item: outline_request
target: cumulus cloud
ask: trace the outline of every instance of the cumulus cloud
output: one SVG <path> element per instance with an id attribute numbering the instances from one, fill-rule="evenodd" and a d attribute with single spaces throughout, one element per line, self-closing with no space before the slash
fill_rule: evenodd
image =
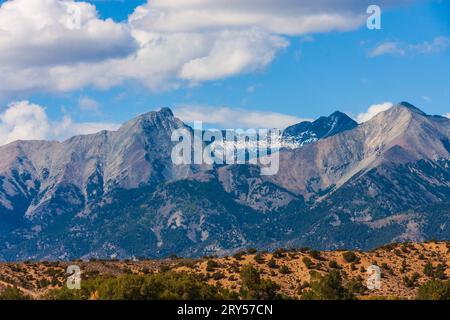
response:
<path id="1" fill-rule="evenodd" d="M 393 106 L 393 103 L 389 102 L 384 102 L 386 103 L 371 105 L 366 112 L 358 114 L 357 118 L 356 119 L 358 123 L 362 123 L 370 120 L 371 119 L 379 113 L 385 111 L 389 109 Z"/>
<path id="2" fill-rule="evenodd" d="M 0 115 L 0 144 L 4 144 L 16 140 L 23 140 L 32 138 L 36 140 L 41 140 L 47 138 L 51 129 L 45 110 L 41 107 L 37 105 L 28 103 L 27 101 L 18 102 L 10 104 L 5 112 Z"/>
<path id="3" fill-rule="evenodd" d="M 110 19 L 102 20 L 97 17 L 95 6 L 84 2 L 37 0 L 14 0 L 5 2 L 0 9 L 0 47 L 9 49 L 0 51 L 0 64 L 24 68 L 39 66 L 50 66 L 69 64 L 75 64 L 81 62 L 94 62 L 106 59 L 125 56 L 133 52 L 137 47 L 137 43 L 130 33 L 126 25 L 116 23 Z M 80 26 L 71 25 L 71 15 L 79 15 Z"/>
<path id="4" fill-rule="evenodd" d="M 83 69 L 83 65 L 92 65 L 101 64 L 112 59 L 119 59 L 135 52 L 139 46 L 126 24 L 115 23 L 112 19 L 103 20 L 98 18 L 95 6 L 87 3 L 62 0 L 12 0 L 2 4 L 0 8 L 0 81 L 2 85 L 1 90 L 8 91 L 41 90 L 62 90 L 84 85 L 93 74 L 89 75 L 88 69 Z M 80 20 L 80 25 L 69 24 L 74 15 Z M 100 72 L 99 68 L 94 68 L 93 73 Z M 73 80 L 81 78 L 85 80 L 80 82 Z M 77 73 L 77 66 L 82 68 Z M 76 84 L 71 86 L 67 83 Z"/>
<path id="5" fill-rule="evenodd" d="M 385 42 L 378 45 L 369 52 L 368 56 L 373 58 L 379 56 L 388 54 L 393 55 L 401 56 L 405 55 L 418 54 L 430 54 L 442 52 L 448 48 L 450 44 L 450 37 L 441 37 L 443 36 L 434 38 L 431 42 L 426 42 L 415 44 L 410 44 L 403 42 Z"/>
<path id="6" fill-rule="evenodd" d="M 264 67 L 273 60 L 278 49 L 286 47 L 289 43 L 280 37 L 267 35 L 255 30 L 250 31 L 232 32 L 225 32 L 218 35 L 212 48 L 207 56 L 191 60 L 183 65 L 179 73 L 179 77 L 183 79 L 195 81 L 203 81 L 214 80 L 234 75 L 243 72 L 256 70 Z"/>
<path id="7" fill-rule="evenodd" d="M 99 17 L 94 6 L 85 2 L 69 0 L 9 0 L 0 6 L 0 73 L 1 91 L 68 91 L 88 86 L 108 88 L 130 80 L 137 80 L 153 90 L 164 90 L 176 88 L 181 85 L 215 80 L 261 69 L 268 65 L 276 56 L 278 52 L 290 44 L 285 36 L 297 36 L 323 32 L 352 30 L 364 24 L 366 7 L 370 4 L 370 0 L 350 0 L 342 2 L 331 0 L 310 1 L 302 0 L 153 0 L 137 7 L 126 22 L 120 23 Z M 68 28 L 67 22 L 72 13 L 68 9 L 75 7 L 80 14 L 80 29 Z M 407 0 L 380 2 L 384 9 L 391 5 L 408 2 Z"/>
<path id="8" fill-rule="evenodd" d="M 230 28 L 236 29 L 257 27 L 269 33 L 276 34 L 296 35 L 319 32 L 326 32 L 334 30 L 350 30 L 362 24 L 365 20 L 365 11 L 370 1 L 358 1 L 352 0 L 339 3 L 331 0 L 312 1 L 302 0 L 217 0 L 213 1 L 207 0 L 153 0 L 144 5 L 139 7 L 131 17 L 134 24 L 146 29 L 162 33 L 195 32 L 201 32 L 219 30 Z"/>
<path id="9" fill-rule="evenodd" d="M 208 124 L 216 125 L 222 128 L 274 128 L 283 129 L 291 125 L 304 121 L 308 121 L 312 119 L 305 119 L 290 115 L 273 112 L 259 111 L 255 111 L 236 108 L 200 106 L 182 106 L 174 109 L 173 111 L 175 116 L 187 123 L 192 123 L 195 121 L 201 121 Z"/>
<path id="10" fill-rule="evenodd" d="M 5 111 L 0 114 L 0 145 L 6 144 L 16 140 L 62 140 L 78 134 L 88 134 L 98 132 L 102 130 L 114 130 L 118 128 L 118 125 L 113 123 L 76 123 L 72 121 L 71 117 L 67 115 L 59 122 L 53 122 L 49 120 L 46 111 L 42 106 L 25 101 L 10 103 Z"/>

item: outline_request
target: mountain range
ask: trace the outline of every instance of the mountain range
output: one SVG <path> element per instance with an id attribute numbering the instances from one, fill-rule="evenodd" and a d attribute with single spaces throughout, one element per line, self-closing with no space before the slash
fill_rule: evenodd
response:
<path id="1" fill-rule="evenodd" d="M 141 256 L 157 258 L 175 254 L 182 256 L 224 255 L 243 248 L 253 247 L 261 249 L 307 246 L 319 249 L 370 249 L 387 243 L 399 241 L 420 241 L 432 238 L 445 240 L 450 238 L 450 120 L 444 117 L 428 115 L 405 101 L 359 125 L 345 114 L 337 112 L 312 122 L 302 122 L 283 131 L 282 139 L 288 147 L 280 149 L 280 169 L 275 176 L 263 176 L 258 165 L 174 165 L 171 159 L 172 142 L 171 135 L 174 129 L 192 129 L 174 116 L 171 110 L 166 108 L 142 115 L 124 124 L 116 131 L 103 131 L 93 135 L 76 136 L 64 142 L 46 141 L 17 141 L 0 147 L 0 261 L 35 260 L 58 260 L 98 258 L 125 258 Z"/>

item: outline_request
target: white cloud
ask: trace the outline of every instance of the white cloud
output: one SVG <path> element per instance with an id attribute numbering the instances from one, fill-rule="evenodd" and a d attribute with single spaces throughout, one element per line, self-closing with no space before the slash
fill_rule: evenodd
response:
<path id="1" fill-rule="evenodd" d="M 83 96 L 79 98 L 78 103 L 79 108 L 84 111 L 90 111 L 96 113 L 98 113 L 100 109 L 101 106 L 100 103 L 93 99 L 87 96 Z"/>
<path id="2" fill-rule="evenodd" d="M 419 53 L 425 54 L 436 53 L 441 52 L 447 49 L 447 48 L 450 44 L 450 37 L 437 37 L 431 42 L 426 42 L 418 44 L 412 45 L 410 46 L 412 50 L 414 50 Z"/>
<path id="3" fill-rule="evenodd" d="M 255 111 L 236 108 L 199 106 L 183 106 L 177 107 L 173 110 L 175 116 L 187 123 L 192 123 L 195 121 L 201 121 L 205 123 L 219 126 L 223 128 L 274 128 L 283 129 L 291 125 L 304 121 L 308 121 L 312 119 L 305 119 L 290 115 L 273 112 L 259 111 Z"/>
<path id="4" fill-rule="evenodd" d="M 369 53 L 369 57 L 375 57 L 387 54 L 398 55 L 404 55 L 405 51 L 401 48 L 400 47 L 399 43 L 393 42 L 386 42 L 381 44 L 376 47 Z"/>
<path id="5" fill-rule="evenodd" d="M 28 103 L 27 101 L 18 102 L 10 104 L 5 112 L 0 115 L 0 144 L 4 144 L 16 140 L 23 140 L 31 138 L 31 137 L 36 140 L 41 140 L 46 138 L 51 130 L 45 110 L 41 107 L 37 105 Z"/>
<path id="6" fill-rule="evenodd" d="M 131 35 L 126 25 L 116 23 L 110 19 L 102 20 L 97 17 L 96 9 L 93 5 L 83 2 L 48 0 L 15 0 L 5 2 L 0 9 L 0 47 L 9 49 L 0 51 L 0 65 L 7 63 L 18 68 L 25 68 L 39 66 L 53 66 L 57 65 L 74 64 L 82 62 L 95 62 L 111 58 L 123 57 L 133 52 L 137 47 L 137 43 Z M 76 7 L 79 11 L 81 24 L 79 29 L 68 28 L 71 7 Z"/>
<path id="7" fill-rule="evenodd" d="M 62 140 L 78 134 L 89 134 L 105 130 L 114 130 L 118 128 L 118 125 L 113 123 L 74 123 L 68 114 L 59 122 L 53 122 L 48 119 L 45 109 L 37 104 L 33 104 L 27 101 L 21 101 L 9 104 L 6 110 L 0 116 L 0 145 L 6 144 L 16 140 Z"/>
<path id="8" fill-rule="evenodd" d="M 446 113 L 445 115 L 444 113 L 444 117 L 448 117 L 446 118 L 450 119 L 450 113 Z"/>
<path id="9" fill-rule="evenodd" d="M 0 90 L 7 91 L 44 90 L 65 90 L 91 83 L 101 84 L 98 80 L 90 78 L 101 71 L 97 66 L 90 74 L 87 66 L 96 66 L 112 59 L 120 59 L 133 53 L 139 47 L 126 24 L 116 23 L 110 19 L 102 20 L 98 18 L 95 6 L 84 2 L 76 2 L 69 0 L 12 0 L 2 4 L 0 8 L 0 83 L 2 83 Z M 80 13 L 80 29 L 69 28 L 68 23 L 70 16 L 69 8 L 74 8 Z M 80 78 L 85 81 L 75 81 Z"/>
<path id="10" fill-rule="evenodd" d="M 364 24 L 366 9 L 371 0 L 350 0 L 338 3 L 333 0 L 310 1 L 299 0 L 152 0 L 137 8 L 125 23 L 119 23 L 99 18 L 94 6 L 85 2 L 69 0 L 10 0 L 0 6 L 0 92 L 43 91 L 68 91 L 88 86 L 106 88 L 120 84 L 127 80 L 137 80 L 155 91 L 176 88 L 181 85 L 219 79 L 264 68 L 276 57 L 277 53 L 289 44 L 286 36 L 298 36 L 321 32 L 352 30 Z M 81 12 L 81 28 L 77 30 L 67 28 L 68 6 L 76 6 Z M 394 3 L 404 3 L 408 0 L 397 0 L 380 3 L 385 9 Z"/>
<path id="11" fill-rule="evenodd" d="M 148 30 L 163 33 L 194 32 L 201 32 L 228 29 L 252 28 L 257 27 L 268 33 L 276 34 L 297 35 L 320 32 L 351 30 L 365 22 L 365 11 L 370 1 L 349 1 L 338 3 L 332 0 L 324 0 L 315 2 L 304 0 L 223 0 L 153 0 L 138 8 L 131 19 L 134 23 Z"/>
<path id="12" fill-rule="evenodd" d="M 393 103 L 389 102 L 384 102 L 386 103 L 371 105 L 366 112 L 358 114 L 358 115 L 356 119 L 358 123 L 362 123 L 368 121 L 376 115 L 381 112 L 385 111 L 389 109 L 393 106 Z"/>
<path id="13" fill-rule="evenodd" d="M 218 35 L 212 48 L 208 55 L 206 56 L 191 60 L 183 65 L 179 73 L 180 78 L 193 81 L 203 81 L 214 80 L 234 75 L 243 72 L 256 70 L 264 67 L 273 60 L 278 50 L 287 46 L 288 42 L 281 37 L 268 35 L 256 30 L 240 31 L 241 32 L 230 31 L 224 32 Z"/>
<path id="14" fill-rule="evenodd" d="M 441 37 L 443 36 L 434 38 L 431 42 L 426 42 L 415 44 L 410 44 L 403 42 L 385 42 L 378 45 L 369 52 L 368 57 L 375 57 L 388 54 L 400 56 L 406 55 L 417 54 L 429 54 L 438 53 L 443 51 L 447 49 L 450 45 L 450 37 Z"/>

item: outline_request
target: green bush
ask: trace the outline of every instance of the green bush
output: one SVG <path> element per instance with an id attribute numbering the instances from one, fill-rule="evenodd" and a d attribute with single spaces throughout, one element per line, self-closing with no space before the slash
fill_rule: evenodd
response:
<path id="1" fill-rule="evenodd" d="M 233 255 L 233 259 L 234 258 L 237 260 L 242 260 L 245 255 L 246 255 L 246 252 L 244 251 L 240 251 L 236 253 Z"/>
<path id="2" fill-rule="evenodd" d="M 282 274 L 290 274 L 291 272 L 291 270 L 285 265 L 284 265 L 280 267 L 279 272 Z"/>
<path id="3" fill-rule="evenodd" d="M 434 279 L 445 280 L 446 280 L 447 277 L 445 271 L 446 273 L 446 265 L 442 263 L 437 265 L 435 268 L 429 261 L 424 267 L 423 271 L 425 275 Z"/>
<path id="4" fill-rule="evenodd" d="M 255 262 L 259 264 L 261 264 L 265 262 L 265 260 L 262 254 L 259 253 L 255 255 L 254 258 Z"/>
<path id="5" fill-rule="evenodd" d="M 21 290 L 20 290 L 16 287 L 8 286 L 4 291 L 0 293 L 0 300 L 30 300 L 30 296 L 29 298 L 28 296 L 23 294 Z"/>
<path id="6" fill-rule="evenodd" d="M 269 260 L 267 264 L 268 267 L 274 269 L 278 268 L 278 266 L 275 260 L 273 258 Z"/>
<path id="7" fill-rule="evenodd" d="M 321 255 L 319 251 L 315 250 L 311 250 L 313 251 L 310 251 L 310 254 L 312 258 L 319 260 L 321 259 Z"/>
<path id="8" fill-rule="evenodd" d="M 281 298 L 278 292 L 280 288 L 277 284 L 270 280 L 261 278 L 260 272 L 251 265 L 243 266 L 240 273 L 242 284 L 240 292 L 243 299 L 254 300 L 270 300 L 277 299 Z"/>
<path id="9" fill-rule="evenodd" d="M 354 294 L 362 295 L 367 292 L 367 287 L 363 284 L 363 280 L 359 275 L 359 277 L 351 279 L 345 286 L 346 289 Z"/>
<path id="10" fill-rule="evenodd" d="M 310 282 L 310 290 L 306 291 L 302 294 L 302 299 L 307 300 L 351 300 L 356 298 L 353 293 L 342 285 L 342 279 L 341 274 L 337 271 L 333 270 L 325 276 L 321 276 L 320 274 L 315 275 L 314 279 Z"/>
<path id="11" fill-rule="evenodd" d="M 280 249 L 276 249 L 273 253 L 273 257 L 277 259 L 283 258 L 285 255 L 285 251 L 286 250 L 278 248 Z"/>
<path id="12" fill-rule="evenodd" d="M 233 293 L 207 284 L 199 278 L 193 275 L 182 273 L 166 272 L 149 275 L 126 275 L 114 277 L 110 276 L 104 276 L 89 280 L 83 281 L 80 290 L 70 290 L 65 287 L 58 289 L 52 290 L 46 295 L 46 299 L 55 300 L 86 300 L 90 299 L 109 300 L 212 300 L 234 298 Z"/>
<path id="13" fill-rule="evenodd" d="M 313 264 L 312 260 L 307 257 L 303 257 L 302 262 L 303 260 L 303 262 L 306 266 L 308 269 L 312 269 L 314 266 L 314 262 Z"/>
<path id="14" fill-rule="evenodd" d="M 434 270 L 433 266 L 431 262 L 428 262 L 424 267 L 423 273 L 425 273 L 423 274 L 429 277 L 434 277 Z"/>
<path id="15" fill-rule="evenodd" d="M 418 292 L 416 299 L 421 300 L 450 300 L 450 281 L 430 280 L 419 287 Z"/>
<path id="16" fill-rule="evenodd" d="M 350 251 L 348 251 L 343 253 L 343 259 L 348 263 L 356 262 L 358 257 L 357 256 L 354 252 Z"/>
<path id="17" fill-rule="evenodd" d="M 445 274 L 446 268 L 447 268 L 445 264 L 441 263 L 442 264 L 437 265 L 434 271 L 434 275 L 437 279 L 444 280 L 447 278 L 446 273 Z"/>
<path id="18" fill-rule="evenodd" d="M 406 260 L 403 260 L 402 263 L 400 270 L 401 273 L 406 273 L 408 270 L 408 266 Z"/>
<path id="19" fill-rule="evenodd" d="M 208 260 L 207 262 L 206 271 L 211 272 L 216 271 L 214 270 L 220 266 L 216 261 L 212 260 Z"/>
<path id="20" fill-rule="evenodd" d="M 216 272 L 212 275 L 212 279 L 217 280 L 215 281 L 220 280 L 225 278 L 225 275 L 221 272 Z"/>
<path id="21" fill-rule="evenodd" d="M 403 281 L 406 287 L 411 288 L 413 288 L 417 286 L 417 282 L 420 277 L 420 276 L 416 271 L 411 277 L 405 276 L 403 277 Z"/>
<path id="22" fill-rule="evenodd" d="M 335 269 L 341 269 L 341 267 L 335 260 L 331 260 L 330 262 L 329 260 L 329 267 Z"/>

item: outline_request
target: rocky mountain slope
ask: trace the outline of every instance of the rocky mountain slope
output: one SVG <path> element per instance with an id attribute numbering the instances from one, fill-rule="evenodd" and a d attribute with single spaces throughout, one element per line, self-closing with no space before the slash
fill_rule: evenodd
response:
<path id="1" fill-rule="evenodd" d="M 29 221 L 46 220 L 47 215 L 60 215 L 67 212 L 88 210 L 90 204 L 102 198 L 102 196 L 118 188 L 130 189 L 156 182 L 182 178 L 192 174 L 191 168 L 186 166 L 174 166 L 170 158 L 170 153 L 173 145 L 170 140 L 172 131 L 186 126 L 179 120 L 174 118 L 172 113 L 168 108 L 157 112 L 148 113 L 126 123 L 117 131 L 104 131 L 93 135 L 77 136 L 63 142 L 31 141 L 18 141 L 0 148 L 0 216 L 2 220 L 2 228 L 14 228 L 25 220 Z"/>
<path id="2" fill-rule="evenodd" d="M 173 116 L 169 109 L 148 113 L 126 123 L 117 131 L 74 137 L 64 142 L 20 141 L 0 147 L 0 260 L 47 259 L 73 259 L 83 257 L 128 257 L 133 256 L 161 257 L 174 253 L 181 255 L 225 254 L 243 247 L 271 248 L 306 245 L 319 249 L 358 248 L 367 249 L 396 240 L 450 239 L 450 119 L 438 116 L 429 116 L 408 103 L 402 103 L 358 126 L 344 114 L 336 113 L 327 118 L 288 128 L 283 137 L 298 137 L 301 147 L 280 150 L 280 171 L 274 176 L 262 176 L 257 165 L 199 166 L 173 164 L 170 156 L 173 144 L 170 139 L 173 129 L 183 128 L 191 129 Z"/>
<path id="3" fill-rule="evenodd" d="M 283 131 L 282 138 L 283 142 L 291 147 L 299 147 L 316 141 L 325 138 L 335 135 L 344 131 L 353 129 L 358 126 L 357 122 L 352 119 L 344 113 L 338 111 L 327 117 L 322 117 L 312 122 L 306 121 L 290 126 Z"/>

